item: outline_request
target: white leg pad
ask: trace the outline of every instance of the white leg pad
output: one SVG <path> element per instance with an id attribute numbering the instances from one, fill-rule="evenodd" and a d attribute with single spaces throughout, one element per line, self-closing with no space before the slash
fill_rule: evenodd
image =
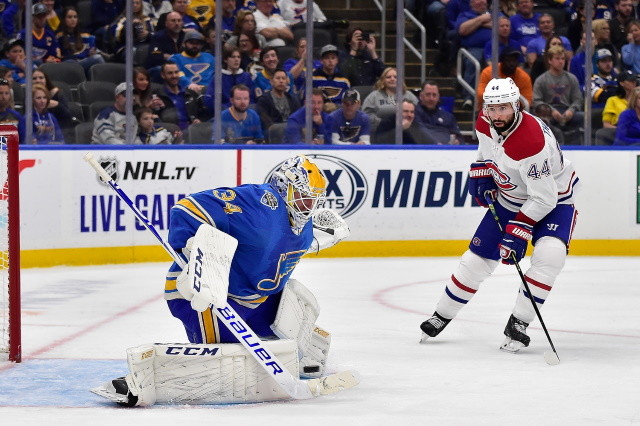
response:
<path id="1" fill-rule="evenodd" d="M 324 373 L 330 345 L 330 333 L 314 324 L 319 315 L 319 306 L 315 297 L 303 284 L 294 279 L 290 279 L 282 292 L 281 299 L 276 316 L 271 328 L 276 335 L 282 339 L 291 339 L 296 340 L 301 358 L 300 365 L 300 375 L 307 377 L 321 377 Z"/>
<path id="2" fill-rule="evenodd" d="M 125 378 L 130 392 L 138 398 L 137 406 L 146 406 L 153 405 L 156 401 L 156 394 L 154 368 L 155 354 L 154 345 L 150 344 L 146 344 L 127 349 L 127 360 L 130 372 Z"/>
<path id="3" fill-rule="evenodd" d="M 136 406 L 149 406 L 155 403 L 166 404 L 216 404 L 261 402 L 290 399 L 289 395 L 281 389 L 269 373 L 260 366 L 241 344 L 146 344 L 126 350 L 130 372 L 125 378 L 129 393 L 137 397 Z M 297 343 L 292 339 L 263 342 L 278 358 L 290 373 L 297 377 L 299 369 Z M 131 396 L 117 393 L 111 381 L 102 386 L 92 389 L 92 392 L 118 403 L 126 403 L 131 401 Z"/>

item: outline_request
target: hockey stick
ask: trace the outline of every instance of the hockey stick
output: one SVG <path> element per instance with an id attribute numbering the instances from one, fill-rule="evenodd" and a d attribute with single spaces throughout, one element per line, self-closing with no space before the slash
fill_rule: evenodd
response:
<path id="1" fill-rule="evenodd" d="M 545 351 L 544 356 L 545 362 L 549 365 L 555 365 L 559 364 L 560 360 L 557 352 L 536 303 L 533 298 L 533 293 L 532 293 L 521 269 L 518 260 L 516 259 L 515 252 L 511 251 L 511 258 L 513 261 L 519 275 L 522 283 L 529 296 L 529 298 L 535 311 L 537 317 L 541 324 L 553 352 L 549 351 Z M 485 199 L 500 231 L 503 232 L 492 198 L 488 193 L 485 193 Z"/>
<path id="2" fill-rule="evenodd" d="M 242 319 L 226 301 L 217 306 L 212 306 L 212 310 L 218 318 L 247 350 L 259 364 L 289 396 L 295 399 L 307 399 L 321 395 L 331 394 L 358 385 L 358 379 L 355 372 L 346 371 L 319 378 L 304 381 L 294 377 Z M 157 231 L 144 214 L 139 210 L 128 196 L 96 160 L 91 153 L 86 153 L 84 158 L 98 174 L 102 180 L 110 186 L 121 200 L 132 210 L 135 215 L 155 237 L 181 268 L 185 267 L 186 263 Z"/>

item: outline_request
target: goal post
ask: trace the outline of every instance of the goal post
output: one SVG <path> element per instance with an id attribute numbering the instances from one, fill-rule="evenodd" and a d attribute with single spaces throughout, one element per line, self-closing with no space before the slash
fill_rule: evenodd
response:
<path id="1" fill-rule="evenodd" d="M 0 125 L 0 182 L 2 182 L 2 190 L 0 194 L 0 280 L 2 288 L 2 293 L 0 301 L 0 353 L 2 357 L 15 362 L 21 362 L 21 334 L 20 271 L 19 196 L 19 137 L 16 127 L 12 125 Z"/>

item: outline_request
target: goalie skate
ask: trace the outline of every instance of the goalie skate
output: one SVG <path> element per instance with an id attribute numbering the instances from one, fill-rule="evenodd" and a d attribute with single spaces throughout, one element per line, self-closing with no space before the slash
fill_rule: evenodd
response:
<path id="1" fill-rule="evenodd" d="M 504 333 L 506 337 L 501 346 L 500 347 L 501 350 L 512 353 L 517 353 L 521 349 L 528 346 L 530 342 L 530 338 L 526 333 L 526 329 L 529 324 L 511 315 L 505 328 Z"/>

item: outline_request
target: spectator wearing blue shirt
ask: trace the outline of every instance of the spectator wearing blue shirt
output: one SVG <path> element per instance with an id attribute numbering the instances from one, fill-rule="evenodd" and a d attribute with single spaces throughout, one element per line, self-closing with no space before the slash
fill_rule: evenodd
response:
<path id="1" fill-rule="evenodd" d="M 532 0 L 517 0 L 517 13 L 510 18 L 511 24 L 511 38 L 518 42 L 523 53 L 531 40 L 540 35 L 538 24 L 540 13 L 533 13 L 534 4 Z"/>
<path id="2" fill-rule="evenodd" d="M 631 94 L 628 105 L 628 109 L 624 110 L 619 116 L 616 129 L 615 139 L 613 145 L 617 146 L 640 145 L 640 87 L 636 87 Z"/>
<path id="3" fill-rule="evenodd" d="M 222 141 L 227 144 L 258 144 L 264 142 L 264 136 L 260 119 L 257 112 L 249 108 L 250 98 L 250 89 L 244 85 L 236 85 L 231 90 L 231 106 L 221 113 Z M 214 139 L 212 143 L 218 143 Z"/>
<path id="4" fill-rule="evenodd" d="M 343 95 L 341 107 L 330 114 L 329 119 L 331 135 L 331 143 L 337 145 L 350 145 L 354 144 L 363 145 L 370 145 L 370 120 L 367 114 L 359 110 L 361 103 L 360 95 L 358 91 L 354 89 L 349 89 Z"/>
<path id="5" fill-rule="evenodd" d="M 569 39 L 563 36 L 560 36 L 555 33 L 555 25 L 553 16 L 545 13 L 540 16 L 539 21 L 539 25 L 540 35 L 529 42 L 526 52 L 526 58 L 528 66 L 532 67 L 537 58 L 544 55 L 547 42 L 554 36 L 560 38 L 563 47 L 567 56 L 567 64 L 570 63 L 573 56 L 573 51 Z"/>
<path id="6" fill-rule="evenodd" d="M 187 128 L 190 124 L 199 123 L 198 112 L 198 105 L 195 101 L 198 94 L 180 85 L 180 70 L 176 63 L 171 61 L 166 61 L 161 67 L 161 76 L 164 82 L 161 98 L 165 105 L 165 109 L 160 112 L 162 120 L 175 123 L 183 130 Z"/>
<path id="7" fill-rule="evenodd" d="M 221 89 L 221 105 L 223 109 L 231 106 L 230 95 L 231 88 L 239 84 L 243 84 L 250 88 L 250 102 L 255 104 L 253 85 L 253 81 L 249 73 L 240 68 L 241 58 L 241 54 L 238 47 L 224 48 L 223 55 L 223 61 L 224 67 L 221 71 L 222 88 Z M 214 112 L 215 88 L 215 77 L 207 88 L 204 97 L 204 105 L 208 113 L 212 115 Z"/>
<path id="8" fill-rule="evenodd" d="M 324 104 L 324 95 L 321 89 L 314 88 L 311 95 L 312 121 L 312 131 L 311 144 L 316 145 L 331 144 L 331 131 L 329 123 L 329 114 L 323 110 Z M 289 144 L 304 144 L 306 141 L 305 137 L 306 119 L 306 110 L 304 106 L 289 116 L 285 132 L 284 143 Z"/>
<path id="9" fill-rule="evenodd" d="M 484 48 L 487 42 L 491 40 L 492 17 L 488 10 L 487 0 L 471 0 L 470 3 L 471 10 L 461 13 L 456 22 L 456 29 L 460 38 L 460 46 L 466 49 L 480 64 L 480 69 L 483 68 L 484 59 L 483 61 Z M 462 71 L 464 80 L 468 82 L 472 87 L 476 84 L 475 77 L 475 73 L 476 69 L 468 59 L 464 58 Z M 473 105 L 473 94 L 469 93 L 465 91 L 464 96 L 465 100 L 463 104 L 463 109 L 471 109 Z"/>
<path id="10" fill-rule="evenodd" d="M 640 72 L 640 21 L 634 20 L 627 26 L 628 32 L 632 38 L 632 42 L 622 46 L 622 60 L 627 69 L 631 69 L 634 73 L 639 74 Z"/>
<path id="11" fill-rule="evenodd" d="M 511 29 L 511 21 L 505 16 L 500 16 L 498 20 L 498 58 L 506 48 L 522 51 L 519 43 L 511 37 L 512 32 Z M 492 41 L 490 40 L 485 44 L 484 53 L 484 58 L 487 63 L 491 62 L 492 52 Z M 519 60 L 523 63 L 522 54 Z"/>
<path id="12" fill-rule="evenodd" d="M 65 140 L 59 124 L 55 116 L 48 109 L 50 98 L 50 94 L 46 87 L 39 85 L 34 85 L 32 89 L 33 103 L 33 138 L 32 143 L 40 145 L 47 144 L 64 144 Z"/>
<path id="13" fill-rule="evenodd" d="M 39 65 L 45 62 L 60 62 L 61 54 L 55 34 L 47 25 L 47 14 L 49 13 L 47 7 L 41 3 L 35 3 L 32 7 L 32 36 L 32 55 L 33 63 Z M 20 31 L 18 38 L 24 40 L 26 32 L 25 29 Z"/>
<path id="14" fill-rule="evenodd" d="M 195 31 L 187 31 L 184 37 L 183 50 L 182 54 L 174 54 L 169 59 L 179 65 L 181 72 L 181 85 L 199 93 L 208 86 L 213 78 L 215 67 L 215 60 L 214 56 L 206 52 L 201 52 L 205 42 L 204 36 L 200 33 Z"/>

